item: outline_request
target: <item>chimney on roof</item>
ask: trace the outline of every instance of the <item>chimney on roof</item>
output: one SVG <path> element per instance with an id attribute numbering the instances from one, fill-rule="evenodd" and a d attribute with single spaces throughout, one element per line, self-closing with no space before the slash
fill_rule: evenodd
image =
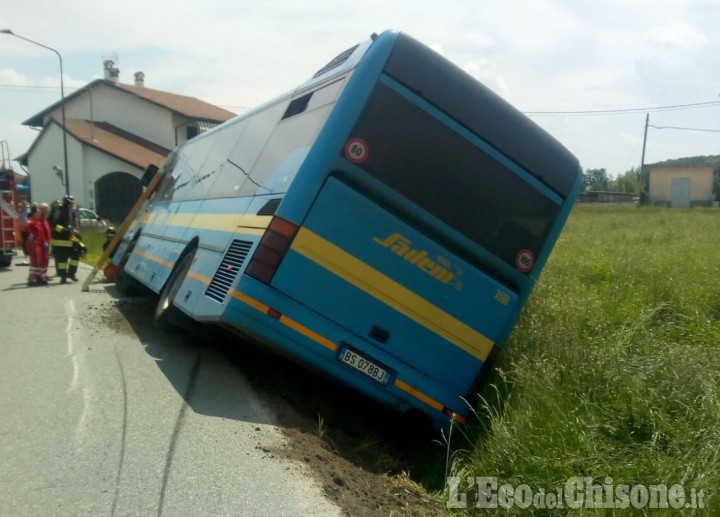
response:
<path id="1" fill-rule="evenodd" d="M 134 76 L 135 80 L 135 86 L 139 87 L 143 87 L 144 85 L 144 81 L 145 73 L 141 71 L 137 71 L 139 72 L 135 72 Z"/>
<path id="2" fill-rule="evenodd" d="M 109 80 L 115 83 L 119 83 L 119 69 L 116 68 L 113 60 L 105 60 L 103 64 L 104 66 L 104 76 L 105 80 Z"/>

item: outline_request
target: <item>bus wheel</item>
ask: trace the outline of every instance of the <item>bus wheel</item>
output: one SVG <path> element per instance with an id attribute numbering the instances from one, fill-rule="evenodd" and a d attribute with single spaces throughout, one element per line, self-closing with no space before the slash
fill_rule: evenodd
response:
<path id="1" fill-rule="evenodd" d="M 121 294 L 125 296 L 138 296 L 144 294 L 145 290 L 144 286 L 125 272 L 124 268 L 119 267 L 116 269 L 115 280 L 115 289 Z"/>
<path id="2" fill-rule="evenodd" d="M 143 294 L 147 291 L 141 283 L 130 276 L 125 272 L 124 267 L 134 248 L 137 242 L 137 238 L 129 246 L 121 262 L 117 268 L 114 280 L 115 282 L 115 287 L 119 293 L 125 296 L 135 296 Z"/>
<path id="3" fill-rule="evenodd" d="M 185 327 L 186 321 L 191 319 L 175 306 L 173 302 L 178 292 L 180 287 L 192 265 L 193 260 L 195 256 L 195 251 L 193 250 L 186 254 L 176 265 L 164 287 L 160 295 L 154 316 L 154 327 L 169 331 L 175 327 Z"/>

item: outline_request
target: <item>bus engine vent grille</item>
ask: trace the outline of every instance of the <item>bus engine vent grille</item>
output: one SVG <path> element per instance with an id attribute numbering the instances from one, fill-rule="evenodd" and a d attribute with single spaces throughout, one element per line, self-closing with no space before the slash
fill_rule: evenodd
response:
<path id="1" fill-rule="evenodd" d="M 276 198 L 268 201 L 257 213 L 258 216 L 270 216 L 274 215 L 279 205 L 283 198 Z"/>
<path id="2" fill-rule="evenodd" d="M 223 302 L 230 288 L 235 280 L 249 253 L 254 242 L 241 240 L 233 240 L 225 256 L 221 262 L 205 293 L 205 295 L 221 303 Z"/>

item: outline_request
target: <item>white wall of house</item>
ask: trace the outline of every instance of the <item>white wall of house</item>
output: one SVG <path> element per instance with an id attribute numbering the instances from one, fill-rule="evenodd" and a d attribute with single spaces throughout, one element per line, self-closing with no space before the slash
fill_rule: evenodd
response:
<path id="1" fill-rule="evenodd" d="M 95 195 L 95 183 L 101 178 L 107 174 L 115 172 L 125 172 L 133 175 L 140 180 L 145 170 L 136 167 L 122 160 L 116 158 L 89 146 L 85 146 L 83 154 L 84 168 L 82 191 L 78 190 L 78 194 L 75 195 L 79 205 L 93 210 L 97 210 Z"/>
<path id="2" fill-rule="evenodd" d="M 102 176 L 114 172 L 126 172 L 140 179 L 144 170 L 91 147 L 83 145 L 68 134 L 67 138 L 70 191 L 80 206 L 95 210 L 95 184 Z M 60 126 L 52 124 L 40 138 L 29 157 L 28 168 L 31 172 L 31 189 L 32 200 L 36 202 L 51 202 L 56 199 L 62 199 L 66 194 L 66 188 L 53 170 L 54 165 L 64 170 L 62 134 Z"/>
<path id="3" fill-rule="evenodd" d="M 126 132 L 170 150 L 187 141 L 187 129 L 189 125 L 196 125 L 197 121 L 180 116 L 169 109 L 110 85 L 99 82 L 65 99 L 65 118 L 101 122 L 106 122 Z M 67 151 L 70 186 L 69 191 L 80 205 L 92 209 L 97 209 L 95 183 L 104 175 L 115 172 L 126 172 L 138 178 L 142 178 L 143 170 L 83 143 L 68 134 L 67 139 Z M 44 114 L 45 130 L 41 133 L 28 156 L 28 161 L 33 201 L 46 202 L 62 198 L 67 190 L 53 170 L 53 165 L 64 169 L 62 130 L 60 126 L 49 122 L 51 118 L 61 121 L 62 110 L 58 105 L 52 112 Z"/>
<path id="4" fill-rule="evenodd" d="M 87 90 L 67 101 L 65 106 L 66 118 L 100 121 L 105 121 L 123 130 L 168 149 L 174 148 L 175 144 L 174 117 L 170 110 L 156 105 L 146 100 L 106 85 L 99 83 L 91 90 Z M 50 114 L 59 120 L 62 114 L 59 107 Z"/>
<path id="5" fill-rule="evenodd" d="M 50 202 L 56 199 L 60 199 L 66 195 L 66 188 L 53 170 L 53 165 L 65 171 L 62 130 L 60 126 L 52 124 L 39 138 L 32 152 L 29 156 L 28 167 L 30 174 L 32 201 L 37 202 Z M 70 192 L 73 193 L 73 188 L 80 186 L 81 177 L 73 176 L 73 171 L 81 170 L 82 160 L 80 156 L 81 150 L 80 144 L 69 136 L 67 140 L 68 158 L 68 168 L 70 172 Z"/>

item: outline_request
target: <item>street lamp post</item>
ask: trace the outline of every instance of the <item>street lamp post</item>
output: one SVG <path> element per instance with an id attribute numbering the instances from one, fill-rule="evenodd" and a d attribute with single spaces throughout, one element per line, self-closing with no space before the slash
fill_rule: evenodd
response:
<path id="1" fill-rule="evenodd" d="M 70 194 L 68 162 L 67 143 L 67 137 L 65 111 L 64 92 L 63 67 L 61 54 L 56 50 L 48 46 L 14 33 L 9 29 L 1 29 L 0 33 L 10 35 L 44 48 L 53 52 L 58 56 L 60 68 L 61 104 L 62 131 L 63 135 L 64 179 L 66 194 Z"/>

